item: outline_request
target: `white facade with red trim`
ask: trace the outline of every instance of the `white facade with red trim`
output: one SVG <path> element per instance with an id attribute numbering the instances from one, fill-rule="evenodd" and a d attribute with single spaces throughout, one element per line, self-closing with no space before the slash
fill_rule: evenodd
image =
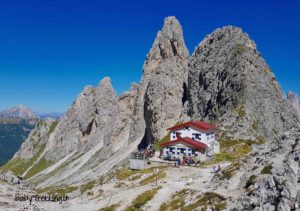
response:
<path id="1" fill-rule="evenodd" d="M 163 148 L 163 155 L 166 157 L 172 157 L 193 156 L 200 157 L 211 156 L 215 153 L 219 153 L 220 149 L 220 145 L 216 138 L 216 133 L 215 135 L 216 130 L 215 126 L 209 124 L 204 122 L 187 122 L 167 129 L 170 131 L 170 139 L 168 142 L 161 145 Z"/>

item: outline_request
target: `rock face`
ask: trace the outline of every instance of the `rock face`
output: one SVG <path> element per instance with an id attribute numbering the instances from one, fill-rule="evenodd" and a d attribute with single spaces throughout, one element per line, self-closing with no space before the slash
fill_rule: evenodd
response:
<path id="1" fill-rule="evenodd" d="M 120 166 L 128 159 L 128 155 L 140 145 L 145 146 L 151 142 L 156 142 L 166 134 L 166 128 L 184 120 L 204 120 L 218 124 L 222 137 L 228 137 L 240 140 L 265 140 L 265 144 L 255 146 L 252 155 L 246 158 L 251 164 L 237 164 L 244 170 L 239 172 L 240 178 L 234 178 L 235 186 L 230 190 L 240 195 L 238 202 L 232 202 L 237 210 L 243 210 L 253 208 L 257 210 L 284 210 L 295 207 L 295 202 L 300 200 L 298 184 L 299 146 L 299 131 L 296 117 L 293 113 L 272 72 L 256 49 L 255 43 L 239 28 L 228 26 L 214 31 L 201 42 L 190 58 L 184 42 L 182 29 L 175 17 L 167 17 L 164 22 L 162 30 L 158 32 L 157 36 L 143 66 L 143 75 L 140 84 L 132 84 L 131 89 L 120 96 L 116 95 L 109 78 L 104 78 L 97 87 L 87 86 L 75 101 L 59 122 L 53 120 L 41 121 L 33 131 L 14 158 L 5 169 L 16 170 L 13 166 L 25 166 L 23 173 L 36 188 L 42 188 L 54 186 L 80 186 L 89 181 L 94 181 L 103 176 L 110 177 L 109 171 Z M 256 175 L 251 184 L 245 185 L 251 175 Z M 291 95 L 289 99 L 296 108 L 295 99 Z M 216 192 L 228 192 L 221 189 L 216 188 Z M 264 167 L 268 167 L 265 173 L 260 173 Z M 211 189 L 212 183 L 206 187 Z"/>
<path id="2" fill-rule="evenodd" d="M 205 38 L 199 45 L 191 57 L 189 63 L 189 96 L 190 104 L 189 114 L 192 119 L 201 119 L 218 122 L 234 135 L 236 139 L 259 139 L 257 138 L 271 139 L 282 133 L 292 126 L 295 122 L 295 118 L 291 115 L 286 101 L 278 83 L 274 75 L 257 50 L 255 44 L 240 28 L 228 26 L 216 30 Z"/>
<path id="3" fill-rule="evenodd" d="M 25 107 L 26 106 L 20 105 L 18 105 L 11 108 L 0 112 L 0 117 L 11 118 L 31 119 L 36 119 L 37 117 L 35 113 L 30 109 Z"/>
<path id="4" fill-rule="evenodd" d="M 295 112 L 299 119 L 300 119 L 300 106 L 297 94 L 294 93 L 290 91 L 289 90 L 287 98 L 290 106 L 293 111 Z"/>
<path id="5" fill-rule="evenodd" d="M 246 181 L 249 181 L 250 176 L 252 176 L 252 184 L 247 186 L 243 192 L 244 192 L 239 198 L 236 208 L 245 210 L 249 209 L 258 210 L 292 210 L 298 207 L 300 201 L 299 170 L 300 158 L 299 160 L 300 152 L 300 132 L 299 128 L 293 128 L 280 137 L 270 142 L 263 145 L 252 154 L 250 159 L 254 160 L 253 167 L 248 167 L 248 171 L 244 175 L 241 180 L 242 187 L 245 187 Z"/>
<path id="6" fill-rule="evenodd" d="M 86 87 L 61 120 L 53 134 L 49 139 L 47 157 L 51 160 L 58 160 L 65 156 L 71 152 L 75 151 L 80 153 L 84 153 L 88 151 L 93 147 L 100 143 L 104 146 L 109 144 L 110 138 L 106 137 L 112 133 L 114 122 L 116 121 L 116 117 L 118 106 L 118 99 L 112 86 L 109 78 L 104 78 L 100 83 L 98 87 L 94 88 L 90 86 Z"/>
<path id="7" fill-rule="evenodd" d="M 35 154 L 37 154 L 40 149 L 45 147 L 48 141 L 49 137 L 49 136 L 54 129 L 57 123 L 58 122 L 53 119 L 47 118 L 49 119 L 44 120 L 40 120 L 35 127 L 30 133 L 28 136 L 28 138 L 24 141 L 19 150 L 14 156 L 14 158 L 20 157 L 22 159 L 28 159 L 32 158 Z M 52 131 L 49 130 L 51 129 Z"/>
<path id="8" fill-rule="evenodd" d="M 181 118 L 184 105 L 187 99 L 187 79 L 188 75 L 187 68 L 189 54 L 184 42 L 182 28 L 178 21 L 174 16 L 165 18 L 162 30 L 158 32 L 157 36 L 143 66 L 143 77 L 141 82 L 142 94 L 145 93 L 144 102 L 144 116 L 146 124 L 146 138 L 148 143 L 153 142 L 158 140 L 166 134 L 165 128 L 172 126 Z"/>

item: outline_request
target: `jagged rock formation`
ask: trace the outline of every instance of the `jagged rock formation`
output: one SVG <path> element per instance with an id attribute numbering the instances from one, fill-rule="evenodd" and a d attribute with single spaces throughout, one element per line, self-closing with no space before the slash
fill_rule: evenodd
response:
<path id="1" fill-rule="evenodd" d="M 241 177 L 234 178 L 237 184 L 231 191 L 240 195 L 239 201 L 231 202 L 230 206 L 242 210 L 250 208 L 263 209 L 285 209 L 293 207 L 298 199 L 298 141 L 299 132 L 296 116 L 292 113 L 275 77 L 257 50 L 255 45 L 241 29 L 229 26 L 215 31 L 202 41 L 190 58 L 184 42 L 182 29 L 175 17 L 167 17 L 162 29 L 157 36 L 143 66 L 143 75 L 140 84 L 132 84 L 131 89 L 120 96 L 116 95 L 109 78 L 104 78 L 97 87 L 87 86 L 59 122 L 47 121 L 39 123 L 10 163 L 4 169 L 16 170 L 15 166 L 23 166 L 19 172 L 38 188 L 57 186 L 80 186 L 89 181 L 100 182 L 99 178 L 110 177 L 111 170 L 121 166 L 133 150 L 142 145 L 157 141 L 165 135 L 165 129 L 181 121 L 192 119 L 202 119 L 217 123 L 225 138 L 249 140 L 265 140 L 265 144 L 255 147 L 252 155 L 245 161 Z M 170 184 L 165 185 L 166 190 L 162 190 L 160 194 L 168 193 L 171 198 L 170 188 L 176 186 L 179 191 L 184 185 L 175 183 L 177 174 L 194 177 L 197 173 L 174 171 L 169 174 L 174 177 Z M 198 184 L 194 186 L 201 195 L 203 190 L 212 189 L 213 184 L 208 184 L 211 179 L 210 170 L 203 170 L 206 187 L 201 189 Z M 224 181 L 216 179 L 218 185 L 214 191 L 226 195 L 228 191 L 218 188 L 224 186 Z M 265 175 L 258 175 L 259 170 L 272 164 L 273 170 Z M 250 175 L 255 175 L 256 182 L 245 185 Z M 109 195 L 111 190 L 120 191 L 113 184 L 106 187 Z M 218 196 L 219 200 L 224 201 L 226 197 Z M 132 191 L 142 192 L 138 187 Z M 154 201 L 151 205 L 157 208 Z M 249 187 L 254 189 L 249 193 Z M 78 190 L 77 197 L 81 194 Z"/>
<path id="2" fill-rule="evenodd" d="M 295 123 L 295 119 L 291 114 L 285 99 L 278 83 L 274 75 L 257 50 L 255 44 L 240 28 L 229 26 L 214 31 L 203 40 L 196 49 L 190 59 L 189 66 L 189 81 L 190 107 L 189 114 L 192 119 L 202 119 L 218 122 L 237 139 L 251 139 L 253 140 L 261 138 L 270 140 L 290 128 Z"/>
<path id="3" fill-rule="evenodd" d="M 300 147 L 300 131 L 298 127 L 286 132 L 285 134 L 269 143 L 267 143 L 261 146 L 252 153 L 250 160 L 252 160 L 251 165 L 241 179 L 241 187 L 243 194 L 239 198 L 236 208 L 245 210 L 249 209 L 258 210 L 292 210 L 299 207 L 300 191 L 299 181 Z"/>
<path id="4" fill-rule="evenodd" d="M 290 91 L 289 90 L 287 98 L 290 106 L 292 110 L 293 111 L 295 112 L 299 119 L 300 119 L 300 106 L 297 94 Z"/>
<path id="5" fill-rule="evenodd" d="M 36 119 L 37 117 L 35 113 L 30 109 L 22 105 L 17 105 L 11 108 L 0 112 L 0 117 L 9 118 L 13 118 L 30 119 Z"/>
<path id="6" fill-rule="evenodd" d="M 49 137 L 54 130 L 58 122 L 56 120 L 48 118 L 49 119 L 44 120 L 40 120 L 35 127 L 30 133 L 28 137 L 21 146 L 19 150 L 14 156 L 14 158 L 19 157 L 22 159 L 29 159 L 39 152 L 38 151 L 42 148 L 45 148 L 46 145 Z"/>
<path id="7" fill-rule="evenodd" d="M 187 99 L 187 79 L 188 75 L 187 68 L 189 54 L 184 41 L 182 28 L 176 17 L 168 17 L 165 18 L 162 30 L 158 32 L 157 36 L 143 66 L 143 76 L 141 84 L 142 93 L 145 93 L 144 102 L 144 117 L 146 124 L 146 138 L 148 143 L 158 140 L 166 134 L 165 128 L 173 125 L 178 122 L 182 115 L 184 105 Z"/>

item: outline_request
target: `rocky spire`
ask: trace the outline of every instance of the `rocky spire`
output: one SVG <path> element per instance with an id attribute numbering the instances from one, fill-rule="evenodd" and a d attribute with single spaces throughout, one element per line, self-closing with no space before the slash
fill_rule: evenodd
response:
<path id="1" fill-rule="evenodd" d="M 144 96 L 143 101 L 144 117 L 146 125 L 146 134 L 145 139 L 147 143 L 157 141 L 166 134 L 166 128 L 171 126 L 178 122 L 181 116 L 186 97 L 187 67 L 189 53 L 185 45 L 182 29 L 181 25 L 174 16 L 165 18 L 162 30 L 157 33 L 157 36 L 147 57 L 143 67 L 143 77 L 141 83 L 141 94 Z"/>

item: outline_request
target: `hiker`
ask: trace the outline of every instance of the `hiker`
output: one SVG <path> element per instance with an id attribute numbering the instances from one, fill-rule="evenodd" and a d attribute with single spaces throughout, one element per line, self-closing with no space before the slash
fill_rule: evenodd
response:
<path id="1" fill-rule="evenodd" d="M 217 169 L 216 171 L 216 166 L 214 165 L 211 173 L 216 173 Z"/>
<path id="2" fill-rule="evenodd" d="M 179 157 L 178 157 L 176 161 L 177 163 L 177 164 L 178 169 L 181 163 L 181 161 Z"/>

